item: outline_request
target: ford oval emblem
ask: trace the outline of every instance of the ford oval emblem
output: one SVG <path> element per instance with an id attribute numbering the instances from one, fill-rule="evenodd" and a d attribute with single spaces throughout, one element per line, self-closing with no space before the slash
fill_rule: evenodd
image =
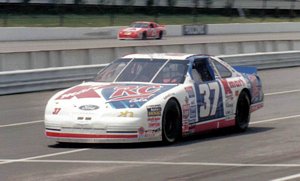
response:
<path id="1" fill-rule="evenodd" d="M 99 109 L 99 106 L 93 105 L 82 105 L 84 106 L 80 106 L 79 109 L 86 111 L 89 111 Z"/>

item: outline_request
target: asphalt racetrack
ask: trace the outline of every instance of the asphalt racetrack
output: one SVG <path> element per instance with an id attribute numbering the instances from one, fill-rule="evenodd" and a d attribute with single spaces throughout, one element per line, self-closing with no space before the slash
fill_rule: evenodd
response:
<path id="1" fill-rule="evenodd" d="M 165 180 L 172 181 L 196 181 L 200 180 L 211 181 L 265 181 L 269 180 L 278 181 L 293 179 L 300 179 L 300 68 L 300 67 L 283 69 L 265 70 L 259 72 L 263 82 L 265 94 L 265 107 L 261 110 L 252 114 L 251 124 L 248 131 L 244 133 L 231 133 L 227 130 L 213 132 L 186 138 L 175 144 L 166 147 L 158 143 L 128 144 L 72 144 L 64 146 L 57 145 L 54 141 L 48 140 L 44 137 L 43 114 L 46 101 L 57 91 L 50 91 L 1 96 L 0 103 L 0 181 L 64 181 L 68 180 L 77 181 L 98 181 L 102 180 L 123 181 L 138 181 L 142 180 L 159 181 Z"/>
<path id="2" fill-rule="evenodd" d="M 216 35 L 194 36 L 167 37 L 164 37 L 163 40 L 131 40 L 123 41 L 115 39 L 99 39 L 77 40 L 55 40 L 51 41 L 47 40 L 35 41 L 21 41 L 0 43 L 0 53 L 21 52 L 39 51 L 58 50 L 90 49 L 97 48 L 125 47 L 144 46 L 172 45 L 184 44 L 205 43 L 211 43 L 234 42 L 261 41 L 265 41 L 284 40 L 288 41 L 293 40 L 300 40 L 300 32 L 291 32 L 289 33 L 271 33 L 249 34 L 238 34 Z"/>

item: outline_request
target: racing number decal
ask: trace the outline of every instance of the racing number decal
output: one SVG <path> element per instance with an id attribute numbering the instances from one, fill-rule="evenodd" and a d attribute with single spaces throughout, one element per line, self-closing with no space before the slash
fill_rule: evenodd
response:
<path id="1" fill-rule="evenodd" d="M 149 30 L 148 28 L 148 36 L 154 37 L 155 35 L 156 37 L 156 30 L 154 28 L 150 28 Z"/>
<path id="2" fill-rule="evenodd" d="M 203 97 L 203 100 L 201 104 L 200 105 L 200 114 L 199 112 L 200 118 L 201 118 L 215 115 L 217 110 L 219 97 L 220 93 L 220 88 L 217 82 L 210 82 L 212 83 L 204 84 L 200 84 L 199 87 L 200 93 Z"/>
<path id="3" fill-rule="evenodd" d="M 52 113 L 53 115 L 57 115 L 61 110 L 61 108 L 54 108 L 54 111 Z"/>

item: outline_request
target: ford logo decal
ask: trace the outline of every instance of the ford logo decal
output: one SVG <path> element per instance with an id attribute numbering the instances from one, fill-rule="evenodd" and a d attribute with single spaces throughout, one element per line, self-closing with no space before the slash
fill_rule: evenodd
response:
<path id="1" fill-rule="evenodd" d="M 89 111 L 99 109 L 99 106 L 93 105 L 82 105 L 84 106 L 80 106 L 79 109 L 86 111 Z"/>

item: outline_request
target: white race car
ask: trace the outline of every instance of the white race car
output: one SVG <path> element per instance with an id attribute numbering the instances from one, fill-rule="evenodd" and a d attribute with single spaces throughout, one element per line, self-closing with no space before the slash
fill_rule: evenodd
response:
<path id="1" fill-rule="evenodd" d="M 227 127 L 233 127 L 238 131 L 245 131 L 249 124 L 251 112 L 263 107 L 263 98 L 262 85 L 255 68 L 247 67 L 233 67 L 216 57 L 205 55 L 166 53 L 168 54 L 134 54 L 123 57 L 113 62 L 99 72 L 94 81 L 81 84 L 59 92 L 48 101 L 45 112 L 45 133 L 48 138 L 52 138 L 59 142 L 96 143 L 107 143 L 161 141 L 168 143 L 173 143 L 181 137 L 209 130 Z"/>

